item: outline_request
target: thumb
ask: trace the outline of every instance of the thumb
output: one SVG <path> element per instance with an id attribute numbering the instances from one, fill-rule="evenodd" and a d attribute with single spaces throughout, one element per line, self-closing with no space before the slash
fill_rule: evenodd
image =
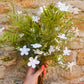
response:
<path id="1" fill-rule="evenodd" d="M 34 75 L 35 77 L 39 77 L 39 76 L 43 71 L 43 69 L 39 69 Z"/>

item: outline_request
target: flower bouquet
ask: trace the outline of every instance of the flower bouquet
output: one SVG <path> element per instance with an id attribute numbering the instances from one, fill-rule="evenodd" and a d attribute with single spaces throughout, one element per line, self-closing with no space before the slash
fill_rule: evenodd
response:
<path id="1" fill-rule="evenodd" d="M 73 25 L 72 20 L 71 13 L 70 13 L 66 11 L 62 11 L 58 8 L 53 5 L 48 5 L 47 7 L 39 8 L 41 9 L 41 13 L 40 17 L 36 16 L 29 16 L 27 12 L 25 12 L 25 14 L 21 12 L 21 14 L 19 11 L 14 13 L 9 14 L 9 20 L 11 24 L 12 28 L 10 27 L 7 28 L 9 29 L 5 29 L 3 33 L 3 38 L 0 39 L 0 42 L 9 42 L 10 44 L 10 45 L 14 46 L 16 51 L 18 51 L 25 61 L 25 62 L 29 67 L 31 66 L 33 68 L 37 68 L 39 69 L 41 65 L 46 64 L 49 66 L 54 67 L 59 66 L 65 69 L 67 68 L 67 64 L 62 63 L 65 61 L 66 61 L 65 58 L 66 55 L 70 55 L 71 49 L 70 51 L 67 47 L 70 41 L 72 41 L 73 38 L 75 34 L 74 28 L 73 30 L 74 24 Z M 51 62 L 53 63 L 48 63 Z"/>

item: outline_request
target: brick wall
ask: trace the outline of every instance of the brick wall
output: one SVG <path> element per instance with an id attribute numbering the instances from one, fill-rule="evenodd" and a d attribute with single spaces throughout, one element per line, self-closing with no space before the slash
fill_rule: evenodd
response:
<path id="1" fill-rule="evenodd" d="M 69 62 L 73 62 L 73 61 L 77 64 L 73 66 L 72 71 L 72 72 L 65 70 L 60 70 L 56 68 L 50 69 L 47 70 L 47 73 L 45 78 L 44 79 L 44 83 L 47 84 L 84 84 L 84 26 L 83 22 L 84 24 L 84 1 L 82 0 L 73 0 L 69 1 L 65 0 L 59 0 L 65 2 L 68 4 L 72 4 L 75 7 L 77 7 L 81 9 L 83 11 L 79 13 L 80 14 L 73 16 L 77 18 L 82 18 L 83 20 L 83 21 L 82 21 L 78 23 L 77 24 L 77 25 L 79 29 L 79 35 L 75 41 L 71 42 L 71 45 L 69 47 L 72 51 L 71 55 L 66 58 Z M 27 67 L 25 66 L 23 65 L 25 65 L 23 60 L 18 56 L 17 60 L 16 57 L 17 55 L 15 51 L 12 51 L 13 47 L 5 46 L 7 47 L 1 48 L 0 49 L 0 58 L 1 58 L 9 56 L 15 56 L 15 59 L 9 62 L 4 62 L 0 60 L 0 84 L 22 84 L 22 80 L 23 81 L 26 74 Z M 58 0 L 15 0 L 15 3 L 14 3 L 16 7 L 16 10 L 20 10 L 22 11 L 26 10 L 31 15 L 38 15 L 39 17 L 39 12 L 36 11 L 39 11 L 39 7 L 41 6 L 48 5 L 48 4 L 53 2 L 55 5 L 57 1 L 60 1 Z M 11 4 L 9 2 L 5 2 L 5 0 L 0 0 L 0 28 L 4 26 L 6 29 L 8 25 L 9 25 L 6 13 L 7 13 L 12 10 Z"/>

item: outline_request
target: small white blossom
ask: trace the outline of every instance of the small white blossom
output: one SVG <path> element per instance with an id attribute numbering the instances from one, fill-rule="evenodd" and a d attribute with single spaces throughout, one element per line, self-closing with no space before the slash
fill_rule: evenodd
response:
<path id="1" fill-rule="evenodd" d="M 58 61 L 62 60 L 60 59 L 62 58 L 58 57 Z"/>
<path id="2" fill-rule="evenodd" d="M 69 5 L 69 10 L 68 8 L 69 12 L 70 12 L 74 14 L 79 14 L 79 13 L 81 10 L 75 7 L 75 8 L 71 5 Z"/>
<path id="3" fill-rule="evenodd" d="M 57 63 L 63 65 L 63 62 L 61 61 Z"/>
<path id="4" fill-rule="evenodd" d="M 58 60 L 59 61 L 62 59 L 62 55 L 59 55 Z"/>
<path id="5" fill-rule="evenodd" d="M 42 45 L 37 43 L 33 44 L 30 45 L 34 48 L 38 48 L 42 47 Z"/>
<path id="6" fill-rule="evenodd" d="M 75 30 L 75 27 L 72 27 L 72 30 Z"/>
<path id="7" fill-rule="evenodd" d="M 77 26 L 77 28 L 73 27 L 72 28 L 73 32 L 74 30 L 75 36 L 79 36 L 79 30 Z"/>
<path id="8" fill-rule="evenodd" d="M 45 55 L 43 56 L 46 56 L 50 54 L 47 52 L 43 54 Z"/>
<path id="9" fill-rule="evenodd" d="M 69 7 L 68 11 L 71 13 L 73 13 L 73 6 L 72 5 L 68 5 Z"/>
<path id="10" fill-rule="evenodd" d="M 77 8 L 73 8 L 73 14 L 79 14 L 79 13 L 81 10 Z"/>
<path id="11" fill-rule="evenodd" d="M 60 29 L 57 27 L 55 27 L 55 30 L 58 31 Z"/>
<path id="12" fill-rule="evenodd" d="M 77 27 L 75 31 L 77 37 L 78 35 L 79 37 L 79 29 Z"/>
<path id="13" fill-rule="evenodd" d="M 68 11 L 69 7 L 70 6 L 64 6 L 59 8 L 61 9 L 59 10 L 64 11 Z"/>
<path id="14" fill-rule="evenodd" d="M 66 65 L 61 61 L 59 61 L 58 64 L 63 68 L 65 68 Z"/>
<path id="15" fill-rule="evenodd" d="M 50 54 L 53 52 L 55 52 L 55 50 L 53 46 L 50 46 L 49 53 Z"/>
<path id="16" fill-rule="evenodd" d="M 29 29 L 34 32 L 36 30 L 33 28 Z"/>
<path id="17" fill-rule="evenodd" d="M 19 35 L 20 37 L 20 38 L 24 36 L 24 33 L 23 33 Z"/>
<path id="18" fill-rule="evenodd" d="M 66 46 L 64 51 L 63 49 L 63 55 L 70 55 L 71 50 L 68 50 Z"/>
<path id="19" fill-rule="evenodd" d="M 58 4 L 57 2 L 58 7 L 65 6 L 65 4 L 59 1 Z"/>
<path id="20" fill-rule="evenodd" d="M 40 62 L 41 61 L 37 60 L 37 56 L 36 55 L 35 59 L 32 57 L 29 58 L 29 61 L 27 65 L 30 66 L 32 66 L 32 68 L 36 68 L 36 64 L 39 64 Z"/>
<path id="21" fill-rule="evenodd" d="M 43 54 L 43 51 L 41 51 L 38 49 L 34 50 L 33 50 L 35 54 L 41 54 L 39 55 Z"/>
<path id="22" fill-rule="evenodd" d="M 67 6 L 64 4 L 60 2 L 58 2 L 57 5 L 61 11 L 68 11 L 69 7 L 70 6 Z"/>
<path id="23" fill-rule="evenodd" d="M 68 62 L 67 69 L 70 68 L 70 71 L 72 71 L 72 67 L 77 64 L 75 62 L 69 63 L 71 62 Z"/>
<path id="24" fill-rule="evenodd" d="M 21 52 L 21 56 L 26 55 L 30 54 L 28 53 L 30 50 L 30 48 L 26 48 L 26 46 L 22 46 L 24 47 L 19 49 Z"/>
<path id="25" fill-rule="evenodd" d="M 67 6 L 63 3 L 62 2 L 58 2 L 57 4 L 58 8 L 62 11 L 67 11 L 74 14 L 79 14 L 79 13 L 81 10 L 77 8 L 73 8 L 73 6 L 71 5 L 67 5 Z"/>
<path id="26" fill-rule="evenodd" d="M 0 32 L 2 32 L 5 28 L 3 26 L 1 29 L 0 27 Z"/>
<path id="27" fill-rule="evenodd" d="M 18 50 L 21 48 L 19 47 L 15 48 Z M 16 45 L 17 45 L 17 44 L 16 43 Z"/>
<path id="28" fill-rule="evenodd" d="M 43 13 L 43 7 L 46 11 L 45 6 L 41 7 L 40 8 L 40 12 Z"/>
<path id="29" fill-rule="evenodd" d="M 60 47 L 58 46 L 56 46 L 56 50 L 60 51 Z"/>
<path id="30" fill-rule="evenodd" d="M 59 34 L 58 37 L 62 39 L 67 39 L 67 37 L 65 37 L 65 34 Z"/>
<path id="31" fill-rule="evenodd" d="M 36 16 L 34 16 L 33 15 L 32 20 L 38 23 L 38 20 L 40 20 L 40 17 Z"/>
<path id="32" fill-rule="evenodd" d="M 17 11 L 17 14 L 22 14 L 22 11 Z"/>

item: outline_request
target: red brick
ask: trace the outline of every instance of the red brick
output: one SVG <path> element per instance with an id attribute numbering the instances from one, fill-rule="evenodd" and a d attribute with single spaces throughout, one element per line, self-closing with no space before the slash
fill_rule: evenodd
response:
<path id="1" fill-rule="evenodd" d="M 84 65 L 84 51 L 80 51 L 78 54 L 77 59 L 77 64 L 80 65 Z"/>

